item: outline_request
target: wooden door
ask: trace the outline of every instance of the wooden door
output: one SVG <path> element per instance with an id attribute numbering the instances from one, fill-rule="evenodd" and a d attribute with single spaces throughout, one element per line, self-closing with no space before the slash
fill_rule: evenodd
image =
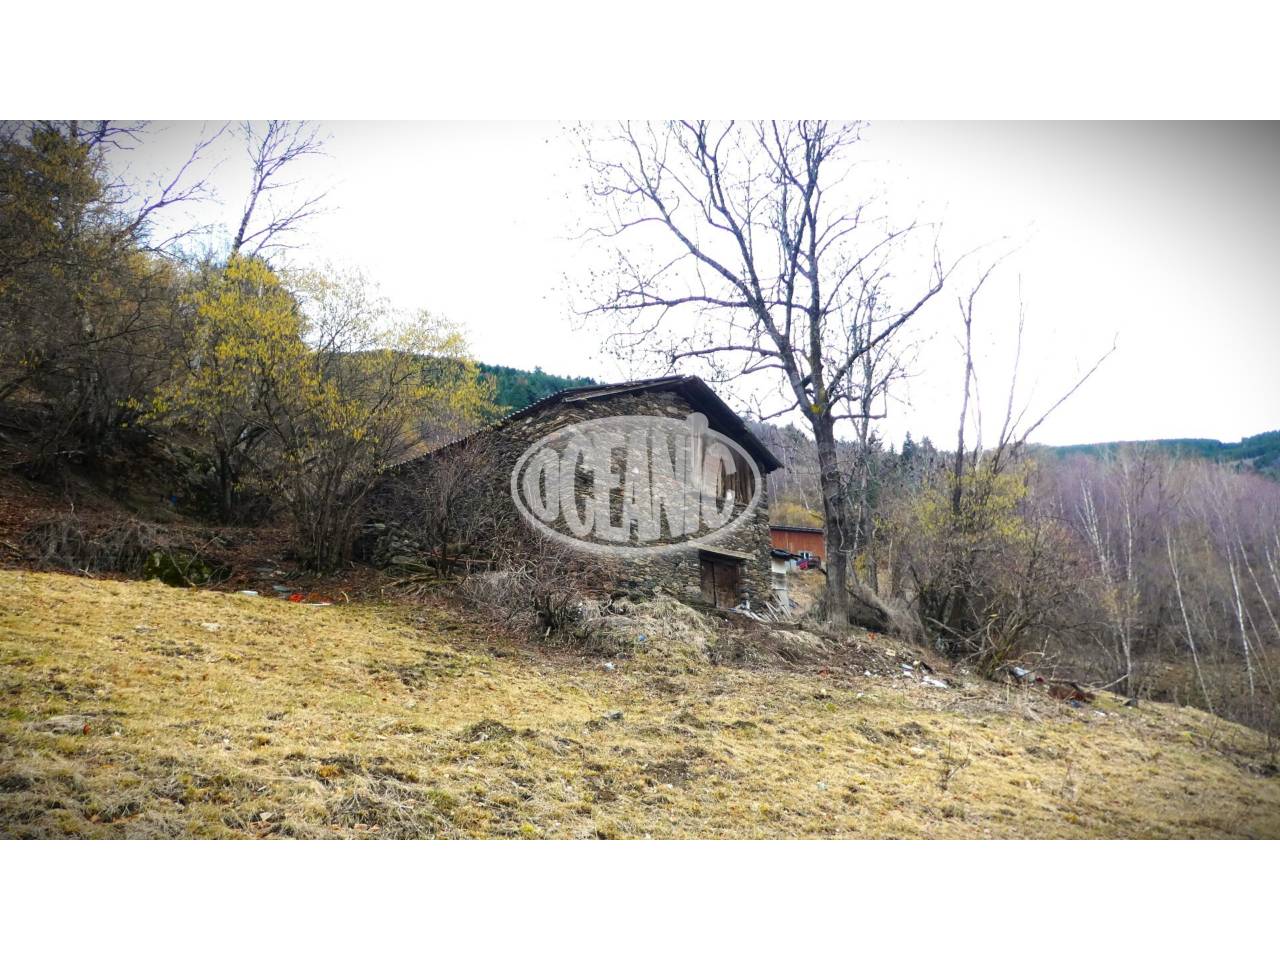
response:
<path id="1" fill-rule="evenodd" d="M 704 555 L 700 561 L 701 591 L 702 599 L 708 603 L 721 608 L 732 608 L 738 604 L 741 575 L 741 561 Z"/>

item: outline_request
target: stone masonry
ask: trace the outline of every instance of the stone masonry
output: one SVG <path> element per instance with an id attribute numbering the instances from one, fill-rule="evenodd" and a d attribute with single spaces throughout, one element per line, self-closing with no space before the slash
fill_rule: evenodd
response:
<path id="1" fill-rule="evenodd" d="M 614 416 L 653 416 L 683 420 L 699 410 L 677 389 L 642 390 L 575 399 L 571 390 L 562 401 L 536 404 L 459 443 L 481 442 L 485 443 L 484 468 L 476 478 L 475 509 L 492 511 L 496 530 L 533 532 L 511 498 L 510 481 L 512 469 L 530 445 L 567 425 Z M 603 590 L 650 594 L 659 589 L 685 600 L 698 601 L 701 596 L 701 549 L 695 546 L 622 558 L 581 553 L 581 563 L 596 573 L 592 578 Z M 739 601 L 748 601 L 753 609 L 760 609 L 771 596 L 770 541 L 767 494 L 762 481 L 758 508 L 736 528 L 704 545 L 723 562 L 736 563 L 741 554 Z M 403 464 L 401 471 L 411 477 L 426 460 Z M 445 447 L 428 457 L 450 456 L 451 447 Z M 761 479 L 771 466 L 756 461 Z"/>

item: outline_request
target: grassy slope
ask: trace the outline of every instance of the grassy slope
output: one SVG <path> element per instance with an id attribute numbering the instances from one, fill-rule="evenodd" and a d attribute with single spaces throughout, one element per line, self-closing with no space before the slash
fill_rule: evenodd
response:
<path id="1" fill-rule="evenodd" d="M 904 679 L 711 666 L 692 657 L 621 661 L 616 670 L 489 637 L 451 611 L 365 606 L 310 608 L 269 599 L 0 570 L 0 836 L 170 837 L 174 836 L 927 837 L 1280 837 L 1280 779 L 1249 772 L 1260 748 L 1256 735 L 1193 710 L 1147 704 L 1135 712 L 1103 703 L 1107 716 L 960 678 L 960 689 L 934 690 Z"/>

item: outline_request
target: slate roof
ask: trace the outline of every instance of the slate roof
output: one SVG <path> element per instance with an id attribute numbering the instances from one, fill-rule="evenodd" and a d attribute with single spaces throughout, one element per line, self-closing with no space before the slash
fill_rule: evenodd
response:
<path id="1" fill-rule="evenodd" d="M 670 391 L 682 396 L 693 408 L 707 416 L 709 426 L 734 440 L 754 457 L 762 472 L 766 474 L 782 467 L 781 463 L 751 431 L 743 420 L 698 376 L 674 375 L 614 383 L 571 388 L 557 392 L 510 413 L 467 436 L 427 452 L 413 455 L 402 461 L 399 466 L 418 460 L 485 432 L 495 430 L 560 403 L 570 403 L 643 392 Z"/>

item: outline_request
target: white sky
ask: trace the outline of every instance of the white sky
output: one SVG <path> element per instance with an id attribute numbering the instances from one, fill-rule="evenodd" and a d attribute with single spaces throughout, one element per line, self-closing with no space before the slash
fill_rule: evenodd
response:
<path id="1" fill-rule="evenodd" d="M 890 190 L 891 210 L 943 219 L 942 246 L 951 255 L 1009 235 L 1021 244 L 977 320 L 985 353 L 978 372 L 989 423 L 1002 407 L 1007 358 L 1017 317 L 1013 294 L 1020 274 L 1029 328 L 1020 383 L 1047 404 L 1118 337 L 1119 349 L 1090 383 L 1047 422 L 1035 439 L 1049 443 L 1198 436 L 1229 440 L 1280 427 L 1280 189 L 1280 125 L 873 122 L 864 142 L 865 158 Z M 297 259 L 351 261 L 365 268 L 398 305 L 443 312 L 466 326 L 478 360 L 603 379 L 629 374 L 600 352 L 598 334 L 573 320 L 567 291 L 584 259 L 572 236 L 587 209 L 571 145 L 556 122 L 326 123 L 328 155 L 300 169 L 309 186 L 331 187 L 330 212 L 307 227 Z M 961 374 L 956 357 L 957 314 L 953 295 L 942 294 L 918 326 L 919 368 L 883 429 L 889 438 L 929 435 L 942 447 L 953 442 Z M 129 155 L 130 173 L 141 178 L 175 166 L 196 138 L 200 124 L 155 124 L 145 144 Z M 228 141 L 212 181 L 220 198 L 184 215 L 229 226 L 237 216 L 248 176 L 246 159 Z"/>

